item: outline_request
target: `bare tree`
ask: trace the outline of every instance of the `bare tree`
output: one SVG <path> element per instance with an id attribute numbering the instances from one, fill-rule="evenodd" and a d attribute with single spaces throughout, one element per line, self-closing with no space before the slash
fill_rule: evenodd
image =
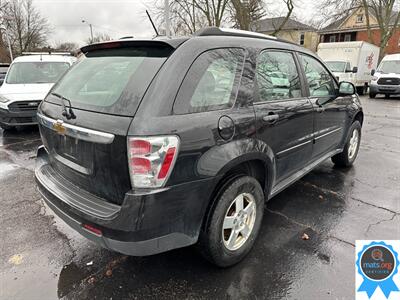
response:
<path id="1" fill-rule="evenodd" d="M 328 21 L 332 22 L 337 20 L 344 19 L 358 9 L 363 8 L 366 19 L 366 25 L 368 33 L 368 40 L 372 43 L 377 44 L 380 48 L 380 60 L 385 55 L 385 51 L 389 40 L 395 32 L 395 30 L 400 28 L 400 3 L 396 0 L 323 0 L 320 5 L 319 10 L 322 15 L 326 16 Z M 372 17 L 376 20 L 380 35 L 379 41 L 374 41 L 372 34 L 372 30 L 374 30 L 375 26 L 372 22 Z"/>
<path id="2" fill-rule="evenodd" d="M 112 40 L 112 37 L 109 35 L 105 33 L 97 33 L 93 38 L 93 40 L 91 37 L 85 40 L 87 41 L 84 41 L 88 44 L 98 43 L 101 42 L 108 41 Z"/>
<path id="3" fill-rule="evenodd" d="M 184 35 L 193 33 L 199 29 L 206 26 L 221 26 L 229 18 L 228 11 L 228 5 L 231 0 L 170 0 L 169 3 L 171 28 L 174 33 Z M 165 24 L 164 15 L 164 0 L 154 0 L 154 4 L 153 7 L 156 7 L 152 11 L 156 18 L 158 24 Z M 164 26 L 158 26 L 161 28 Z"/>
<path id="4" fill-rule="evenodd" d="M 226 17 L 225 14 L 229 0 L 193 0 L 195 4 L 196 7 L 203 13 L 207 20 L 209 26 L 215 26 L 219 27 L 222 23 L 225 17 Z"/>
<path id="5" fill-rule="evenodd" d="M 274 31 L 271 35 L 275 36 L 276 35 L 283 29 L 290 18 L 293 12 L 294 8 L 294 4 L 293 0 L 281 0 L 285 3 L 287 10 L 286 16 L 284 17 L 283 21 L 278 24 Z"/>
<path id="6" fill-rule="evenodd" d="M 385 53 L 385 50 L 388 42 L 394 33 L 396 29 L 400 29 L 400 11 L 394 11 L 395 0 L 363 0 L 363 4 L 365 12 L 368 31 L 368 38 L 372 43 L 372 37 L 370 21 L 369 11 L 372 11 L 377 21 L 379 27 L 380 33 L 380 39 L 379 43 L 380 51 L 380 59 L 382 59 Z"/>
<path id="7" fill-rule="evenodd" d="M 170 20 L 171 28 L 175 35 L 183 35 L 192 34 L 199 29 L 203 27 L 207 26 L 208 22 L 204 14 L 198 8 L 194 0 L 173 0 L 169 2 L 170 16 Z M 158 23 L 165 24 L 164 15 L 164 1 L 157 0 L 156 3 L 156 16 Z"/>
<path id="8" fill-rule="evenodd" d="M 48 21 L 40 15 L 40 14 L 34 6 L 32 0 L 6 0 L 3 2 L 5 6 L 2 13 L 2 22 L 7 29 L 14 50 L 18 55 L 25 51 L 30 51 L 42 47 L 46 44 L 47 36 L 50 32 L 50 27 Z"/>
<path id="9" fill-rule="evenodd" d="M 231 19 L 234 24 L 234 27 L 244 30 L 251 30 L 251 25 L 255 23 L 265 16 L 265 11 L 263 5 L 263 0 L 249 0 L 245 1 L 241 0 L 231 0 L 229 5 L 230 11 Z"/>
<path id="10" fill-rule="evenodd" d="M 74 42 L 57 42 L 54 48 L 55 50 L 66 51 L 74 51 L 79 49 L 80 48 L 78 44 Z"/>

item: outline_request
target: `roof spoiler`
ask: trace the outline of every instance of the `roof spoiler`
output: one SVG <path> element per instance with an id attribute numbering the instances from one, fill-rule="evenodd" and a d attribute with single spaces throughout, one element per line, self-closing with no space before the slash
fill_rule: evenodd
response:
<path id="1" fill-rule="evenodd" d="M 189 38 L 180 38 L 172 39 L 166 38 L 164 39 L 150 39 L 146 40 L 126 39 L 110 41 L 92 44 L 85 46 L 81 48 L 82 53 L 90 52 L 96 50 L 113 49 L 118 48 L 122 48 L 136 46 L 145 46 L 143 47 L 150 46 L 155 46 L 166 47 L 171 48 L 171 50 L 175 49 L 185 42 Z"/>

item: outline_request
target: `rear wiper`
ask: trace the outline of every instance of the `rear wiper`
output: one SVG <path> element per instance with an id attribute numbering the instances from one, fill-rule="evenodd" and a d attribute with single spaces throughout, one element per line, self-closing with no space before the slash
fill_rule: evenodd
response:
<path id="1" fill-rule="evenodd" d="M 76 119 L 76 115 L 74 113 L 72 109 L 71 101 L 68 99 L 64 97 L 57 93 L 52 92 L 51 95 L 53 95 L 61 99 L 62 111 L 62 115 L 68 120 L 72 119 Z M 65 105 L 64 100 L 69 102 L 69 108 L 68 111 Z"/>

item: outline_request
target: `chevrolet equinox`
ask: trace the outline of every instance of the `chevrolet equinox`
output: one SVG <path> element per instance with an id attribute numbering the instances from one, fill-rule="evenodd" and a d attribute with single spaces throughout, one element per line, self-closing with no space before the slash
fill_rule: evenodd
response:
<path id="1" fill-rule="evenodd" d="M 128 39 L 89 45 L 82 48 L 83 57 L 56 83 L 38 109 L 38 120 L 43 146 L 39 147 L 35 174 L 39 190 L 48 206 L 69 225 L 89 239 L 108 249 L 135 256 L 150 255 L 195 244 L 209 261 L 221 267 L 230 266 L 242 260 L 252 247 L 260 229 L 264 212 L 264 203 L 328 158 L 337 166 L 350 167 L 356 158 L 360 143 L 363 114 L 359 99 L 352 84 L 347 82 L 339 83 L 318 57 L 304 48 L 266 35 L 211 27 L 200 30 L 191 37 L 147 40 Z"/>

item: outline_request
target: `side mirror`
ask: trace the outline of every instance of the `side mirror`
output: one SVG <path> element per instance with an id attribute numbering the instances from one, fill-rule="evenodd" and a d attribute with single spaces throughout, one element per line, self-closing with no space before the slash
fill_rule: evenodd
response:
<path id="1" fill-rule="evenodd" d="M 371 75 L 372 77 L 375 73 L 375 69 L 372 69 L 371 71 Z"/>
<path id="2" fill-rule="evenodd" d="M 356 67 L 353 67 L 352 72 L 353 73 L 357 73 L 358 71 L 358 67 L 354 66 Z"/>
<path id="3" fill-rule="evenodd" d="M 354 95 L 356 92 L 355 86 L 350 82 L 342 81 L 339 85 L 339 96 L 343 96 Z"/>

